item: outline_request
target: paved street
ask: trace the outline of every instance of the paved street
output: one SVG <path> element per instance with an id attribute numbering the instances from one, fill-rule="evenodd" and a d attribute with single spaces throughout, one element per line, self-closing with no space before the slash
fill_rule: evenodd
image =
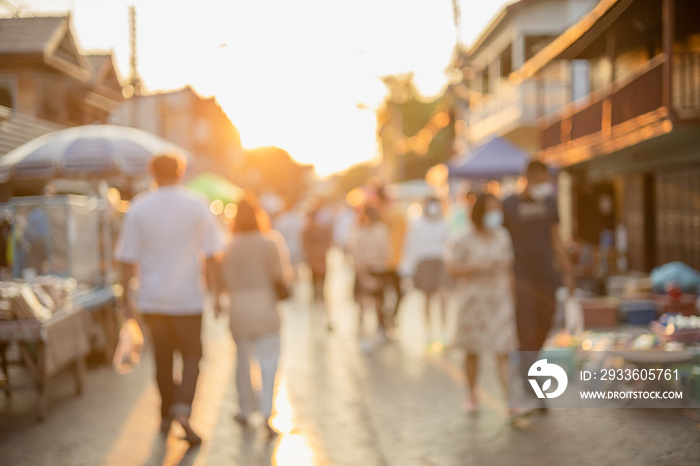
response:
<path id="1" fill-rule="evenodd" d="M 238 465 L 276 464 L 285 465 L 490 465 L 631 464 L 682 465 L 700 464 L 700 414 L 689 410 L 551 410 L 549 414 L 532 416 L 529 423 L 515 428 L 507 425 L 503 397 L 490 364 L 484 366 L 481 391 L 484 405 L 478 414 L 470 416 L 460 411 L 463 388 L 460 353 L 429 350 L 423 330 L 422 298 L 413 292 L 407 296 L 402 309 L 401 328 L 396 340 L 366 353 L 360 351 L 357 335 L 357 310 L 351 299 L 350 272 L 334 254 L 328 286 L 331 310 L 337 330 L 329 335 L 319 319 L 310 314 L 306 303 L 311 290 L 300 285 L 296 299 L 284 304 L 283 354 L 276 395 L 274 424 L 281 432 L 278 438 L 268 443 L 258 427 L 240 428 L 232 418 L 237 406 L 233 380 L 235 348 L 228 335 L 227 322 L 205 319 L 205 351 L 193 422 L 206 440 L 201 447 L 189 450 L 176 427 L 166 440 L 158 432 L 158 399 L 149 356 L 138 369 L 127 375 L 115 375 L 109 367 L 90 370 L 85 395 L 74 398 L 72 378 L 58 377 L 51 386 L 51 404 L 48 418 L 42 425 L 34 420 L 34 395 L 30 392 L 20 393 L 10 401 L 0 398 L 0 465 L 110 465 L 169 464 Z M 372 317 L 365 322 L 369 331 L 374 325 Z"/>

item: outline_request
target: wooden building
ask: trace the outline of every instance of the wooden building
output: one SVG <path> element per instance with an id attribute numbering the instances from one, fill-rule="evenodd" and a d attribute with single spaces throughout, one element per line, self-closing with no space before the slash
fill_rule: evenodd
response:
<path id="1" fill-rule="evenodd" d="M 596 243 L 602 230 L 624 225 L 627 231 L 627 255 L 631 269 L 645 271 L 669 261 L 680 260 L 700 270 L 700 21 L 700 3 L 696 0 L 602 0 L 592 11 L 524 64 L 517 77 L 521 80 L 536 79 L 546 73 L 549 66 L 559 60 L 587 60 L 590 64 L 590 93 L 556 113 L 540 120 L 540 156 L 546 161 L 563 169 L 560 179 L 561 198 L 568 202 L 573 213 L 568 226 L 571 232 Z"/>
<path id="2" fill-rule="evenodd" d="M 122 87 L 114 67 L 111 54 L 85 55 L 80 51 L 72 33 L 70 16 L 51 17 L 0 18 L 0 105 L 27 116 L 66 126 L 106 122 L 109 114 L 122 102 Z"/>
<path id="3" fill-rule="evenodd" d="M 468 153 L 470 148 L 483 144 L 495 136 L 505 137 L 529 153 L 537 151 L 537 117 L 558 110 L 571 101 L 571 94 L 577 96 L 587 88 L 574 85 L 576 78 L 580 76 L 582 63 L 560 60 L 554 65 L 549 67 L 546 75 L 536 81 L 532 79 L 513 81 L 510 76 L 521 68 L 523 64 L 594 7 L 596 0 L 520 0 L 506 5 L 482 32 L 471 47 L 458 50 L 451 66 L 461 74 L 462 84 L 458 88 L 464 103 L 456 107 L 457 122 L 455 148 L 458 154 Z"/>
<path id="4" fill-rule="evenodd" d="M 105 123 L 109 115 L 122 101 L 122 87 L 114 65 L 111 53 L 105 53 L 84 55 L 79 49 L 74 39 L 69 16 L 52 17 L 0 18 L 0 156 L 41 135 L 70 126 L 93 123 Z"/>

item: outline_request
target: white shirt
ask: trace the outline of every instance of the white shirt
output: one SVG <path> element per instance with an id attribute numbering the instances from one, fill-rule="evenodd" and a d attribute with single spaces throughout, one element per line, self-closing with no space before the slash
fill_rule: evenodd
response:
<path id="1" fill-rule="evenodd" d="M 350 233 L 356 222 L 356 215 L 352 208 L 342 208 L 336 215 L 334 220 L 333 231 L 334 243 L 344 248 L 348 243 Z"/>
<path id="2" fill-rule="evenodd" d="M 429 218 L 425 216 L 421 216 L 412 223 L 409 227 L 406 240 L 404 244 L 404 250 L 403 259 L 400 269 L 403 275 L 410 275 L 414 273 L 416 267 L 421 261 L 431 259 L 443 259 L 449 236 L 449 224 L 442 217 L 436 218 Z"/>
<path id="3" fill-rule="evenodd" d="M 202 257 L 210 257 L 223 248 L 218 229 L 205 201 L 185 188 L 178 186 L 168 186 L 137 196 L 126 216 L 115 253 L 116 260 L 139 265 L 140 292 L 137 300 L 140 311 L 144 313 L 175 315 L 191 315 L 201 313 L 203 308 L 201 273 Z"/>

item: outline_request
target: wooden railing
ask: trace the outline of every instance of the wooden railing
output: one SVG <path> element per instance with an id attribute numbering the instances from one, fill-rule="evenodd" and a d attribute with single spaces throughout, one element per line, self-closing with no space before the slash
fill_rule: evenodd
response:
<path id="1" fill-rule="evenodd" d="M 575 102 L 565 107 L 558 116 L 545 122 L 542 126 L 542 149 L 557 146 L 566 142 L 609 130 L 615 126 L 663 107 L 663 67 L 665 56 L 659 55 L 641 66 L 628 76 L 609 85 L 593 93 L 585 104 Z"/>
<path id="2" fill-rule="evenodd" d="M 611 121 L 612 127 L 657 109 L 663 106 L 663 85 L 662 66 L 657 65 L 645 73 L 635 77 L 612 94 L 611 102 L 612 106 Z"/>

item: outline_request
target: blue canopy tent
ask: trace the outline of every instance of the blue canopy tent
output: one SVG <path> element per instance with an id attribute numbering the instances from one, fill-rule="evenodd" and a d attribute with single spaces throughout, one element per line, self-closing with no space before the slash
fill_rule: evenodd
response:
<path id="1" fill-rule="evenodd" d="M 485 179 L 500 179 L 506 176 L 516 176 L 522 174 L 529 160 L 526 152 L 505 139 L 500 137 L 494 137 L 471 152 L 449 163 L 449 176 L 456 178 Z"/>

